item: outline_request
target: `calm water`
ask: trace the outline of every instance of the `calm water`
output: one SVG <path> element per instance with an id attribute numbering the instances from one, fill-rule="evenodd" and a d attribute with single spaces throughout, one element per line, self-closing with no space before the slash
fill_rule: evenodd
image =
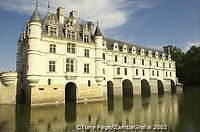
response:
<path id="1" fill-rule="evenodd" d="M 80 104 L 74 105 L 73 103 L 69 103 L 65 105 L 36 106 L 30 108 L 30 107 L 23 105 L 0 105 L 0 132 L 30 132 L 28 131 L 37 132 L 66 132 L 77 131 L 76 128 L 79 125 L 84 124 L 89 126 L 102 125 L 111 125 L 115 124 L 124 126 L 127 125 L 131 126 L 136 125 L 140 126 L 141 125 L 151 126 L 158 125 L 164 125 L 158 127 L 168 127 L 167 131 L 174 132 L 200 132 L 200 92 L 192 92 L 190 93 L 180 94 L 175 95 L 165 94 L 164 97 L 160 97 L 153 95 L 149 98 L 134 97 L 133 99 L 128 99 L 116 98 L 113 100 L 95 103 L 84 104 Z"/>

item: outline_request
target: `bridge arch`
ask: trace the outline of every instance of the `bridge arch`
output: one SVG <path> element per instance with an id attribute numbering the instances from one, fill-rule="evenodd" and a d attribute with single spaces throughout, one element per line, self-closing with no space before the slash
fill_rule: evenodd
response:
<path id="1" fill-rule="evenodd" d="M 161 80 L 157 80 L 157 82 L 158 94 L 159 96 L 163 96 L 164 94 L 164 86 L 162 81 Z"/>
<path id="2" fill-rule="evenodd" d="M 170 81 L 171 85 L 171 94 L 175 94 L 176 92 L 176 86 L 174 81 L 172 80 Z"/>
<path id="3" fill-rule="evenodd" d="M 76 102 L 76 89 L 77 87 L 75 83 L 74 82 L 70 82 L 66 84 L 65 87 L 65 102 L 69 101 Z"/>
<path id="4" fill-rule="evenodd" d="M 149 97 L 151 94 L 149 82 L 145 79 L 141 80 L 141 93 L 142 97 Z"/>
<path id="5" fill-rule="evenodd" d="M 131 81 L 127 79 L 125 79 L 124 81 L 123 79 L 122 86 L 122 91 L 123 97 L 126 96 L 133 97 L 133 86 Z"/>

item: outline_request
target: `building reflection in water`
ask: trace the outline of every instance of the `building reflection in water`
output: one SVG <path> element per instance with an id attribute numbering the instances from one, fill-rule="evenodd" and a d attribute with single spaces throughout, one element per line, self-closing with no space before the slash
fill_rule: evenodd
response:
<path id="1" fill-rule="evenodd" d="M 30 107 L 22 105 L 11 106 L 5 105 L 0 106 L 0 131 L 14 131 L 18 132 L 29 131 L 68 131 L 75 130 L 77 124 L 83 124 L 94 125 L 99 124 L 106 125 L 119 124 L 126 125 L 124 124 L 137 125 L 141 125 L 148 124 L 146 125 L 163 124 L 168 124 L 170 129 L 174 130 L 174 129 L 178 122 L 178 96 L 173 96 L 165 94 L 163 98 L 160 98 L 156 95 L 149 98 L 136 97 L 132 98 L 115 98 L 114 100 L 110 100 L 101 102 L 84 104 L 79 104 L 71 103 L 59 105 L 34 106 Z"/>

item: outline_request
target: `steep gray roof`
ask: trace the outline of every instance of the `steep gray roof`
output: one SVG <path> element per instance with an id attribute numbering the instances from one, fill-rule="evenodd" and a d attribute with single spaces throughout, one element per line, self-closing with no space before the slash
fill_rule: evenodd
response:
<path id="1" fill-rule="evenodd" d="M 141 49 L 144 49 L 146 54 L 147 54 L 147 51 L 151 50 L 154 54 L 156 51 L 160 54 L 164 53 L 163 51 L 152 48 L 150 48 L 143 46 L 138 45 L 126 42 L 125 42 L 118 40 L 110 38 L 104 37 L 104 39 L 107 43 L 106 45 L 109 50 L 113 50 L 114 43 L 118 43 L 119 46 L 118 47 L 120 51 L 122 51 L 123 45 L 127 45 L 128 51 L 129 52 L 131 52 L 133 46 L 134 48 L 135 46 L 137 53 L 139 53 Z"/>
<path id="2" fill-rule="evenodd" d="M 95 31 L 94 36 L 103 36 L 100 29 L 98 23 Z"/>
<path id="3" fill-rule="evenodd" d="M 33 21 L 40 22 L 41 22 L 41 19 L 40 14 L 38 8 L 36 8 L 33 13 L 30 19 L 30 22 L 35 22 Z"/>

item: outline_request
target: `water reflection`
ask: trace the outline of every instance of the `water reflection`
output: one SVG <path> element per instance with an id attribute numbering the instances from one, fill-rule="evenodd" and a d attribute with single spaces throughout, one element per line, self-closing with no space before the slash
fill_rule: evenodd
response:
<path id="1" fill-rule="evenodd" d="M 3 132 L 15 131 L 18 132 L 39 131 L 43 132 L 48 131 L 65 131 L 69 132 L 75 129 L 77 124 L 82 124 L 95 125 L 99 124 L 104 125 L 120 124 L 123 125 L 141 125 L 168 124 L 170 131 L 178 131 L 182 132 L 185 128 L 181 123 L 188 127 L 196 127 L 199 122 L 198 117 L 194 116 L 190 119 L 190 111 L 189 107 L 197 107 L 188 100 L 187 101 L 183 100 L 183 96 L 165 94 L 162 98 L 153 95 L 149 98 L 144 98 L 137 96 L 133 98 L 115 98 L 111 100 L 96 103 L 82 104 L 69 103 L 60 105 L 36 106 L 30 107 L 23 105 L 12 106 L 10 105 L 0 105 L 0 131 Z M 198 114 L 197 111 L 193 110 L 194 114 Z M 192 121 L 192 119 L 196 119 L 196 122 Z M 180 110 L 183 113 L 179 113 Z M 199 95 L 197 98 L 199 99 Z"/>

